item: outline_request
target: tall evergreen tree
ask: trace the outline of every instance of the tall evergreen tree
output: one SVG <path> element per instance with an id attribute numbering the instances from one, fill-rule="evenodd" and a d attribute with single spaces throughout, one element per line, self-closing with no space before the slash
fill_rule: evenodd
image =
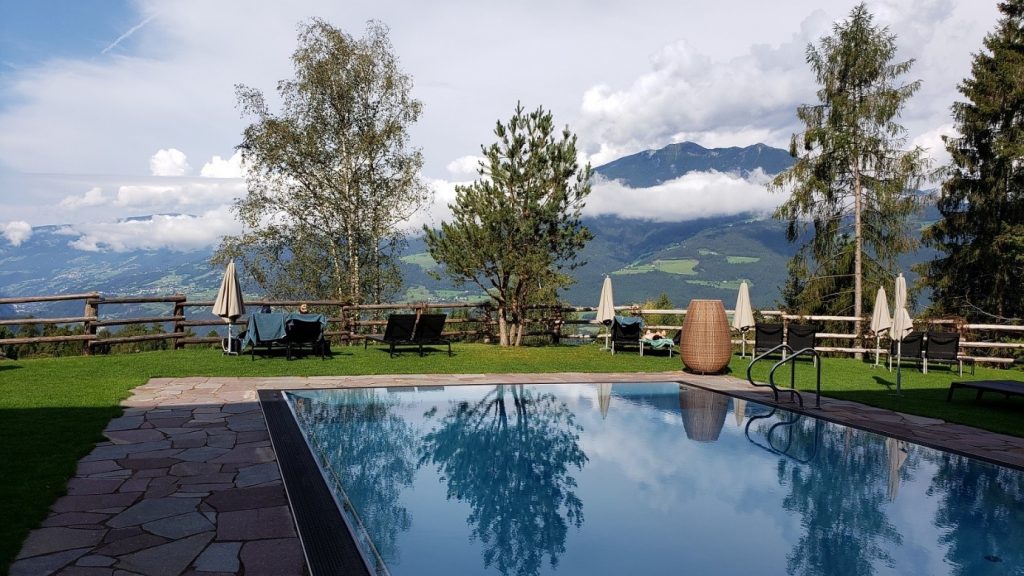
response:
<path id="1" fill-rule="evenodd" d="M 491 295 L 497 304 L 500 341 L 502 345 L 520 345 L 526 306 L 556 299 L 557 290 L 572 283 L 573 279 L 561 270 L 578 267 L 577 253 L 593 235 L 579 221 L 585 198 L 590 192 L 591 166 L 578 167 L 576 137 L 565 128 L 557 139 L 552 115 L 541 108 L 528 114 L 518 104 L 514 115 L 506 125 L 498 122 L 494 132 L 499 141 L 482 148 L 485 158 L 478 170 L 480 178 L 470 185 L 456 187 L 456 202 L 450 206 L 454 221 L 442 223 L 440 231 L 425 227 L 426 242 L 433 259 L 443 265 L 446 274 L 458 283 L 472 282 Z"/>
<path id="2" fill-rule="evenodd" d="M 786 302 L 798 312 L 863 316 L 863 295 L 891 282 L 897 256 L 916 245 L 907 230 L 907 218 L 917 207 L 915 192 L 925 167 L 921 148 L 905 151 L 906 131 L 897 121 L 903 106 L 919 87 L 919 81 L 898 85 L 898 79 L 909 71 L 914 61 L 895 62 L 896 36 L 873 23 L 873 18 L 863 3 L 853 9 L 848 18 L 834 25 L 833 33 L 807 48 L 807 59 L 820 85 L 817 104 L 799 106 L 797 114 L 805 126 L 804 132 L 793 136 L 790 151 L 797 161 L 768 185 L 771 190 L 789 192 L 790 196 L 776 211 L 775 217 L 788 222 L 787 238 L 794 243 L 810 227 L 812 237 L 800 248 L 789 268 L 792 277 L 785 289 Z M 855 329 L 860 335 L 862 322 L 858 320 Z"/>
<path id="3" fill-rule="evenodd" d="M 960 314 L 973 319 L 1007 319 L 1024 317 L 1024 190 L 1024 0 L 1011 0 L 998 4 L 1003 16 L 994 32 L 984 39 L 985 50 L 974 56 L 971 75 L 958 88 L 967 101 L 953 103 L 952 110 L 960 136 L 944 138 L 946 147 L 951 156 L 951 163 L 937 204 L 942 218 L 925 232 L 925 241 L 942 254 L 922 267 L 926 285 L 932 288 L 933 305 L 941 312 Z"/>
<path id="4" fill-rule="evenodd" d="M 225 238 L 213 259 L 218 263 L 237 257 L 268 296 L 282 298 L 332 298 L 356 302 L 379 302 L 390 297 L 400 286 L 397 258 L 405 239 L 400 225 L 430 197 L 419 176 L 423 155 L 409 144 L 408 128 L 420 115 L 421 103 L 410 96 L 412 79 L 400 70 L 384 25 L 370 21 L 365 37 L 357 39 L 315 18 L 300 30 L 297 48 L 292 57 L 296 78 L 278 83 L 282 112 L 274 114 L 261 91 L 241 85 L 236 90 L 242 112 L 256 118 L 244 131 L 241 149 L 249 193 L 233 206 L 244 227 L 242 235 Z"/>

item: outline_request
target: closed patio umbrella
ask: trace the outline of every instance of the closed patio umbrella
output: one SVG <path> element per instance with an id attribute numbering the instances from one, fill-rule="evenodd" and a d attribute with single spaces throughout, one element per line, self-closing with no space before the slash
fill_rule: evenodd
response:
<path id="1" fill-rule="evenodd" d="M 596 317 L 597 321 L 607 326 L 612 324 L 615 314 L 613 300 L 612 280 L 606 274 L 600 294 Z"/>
<path id="2" fill-rule="evenodd" d="M 610 405 L 612 385 L 611 383 L 601 383 L 599 386 L 599 408 L 603 419 L 606 418 Z"/>
<path id="3" fill-rule="evenodd" d="M 885 443 L 888 456 L 888 497 L 890 502 L 895 501 L 898 492 L 900 481 L 900 470 L 908 456 L 908 450 L 907 443 L 893 438 L 887 438 Z"/>
<path id="4" fill-rule="evenodd" d="M 242 292 L 233 260 L 227 266 L 218 292 L 212 309 L 213 313 L 228 322 L 228 335 L 227 344 L 224 351 L 229 354 L 234 353 L 231 349 L 231 331 L 232 323 L 238 319 L 245 311 L 244 302 Z"/>
<path id="5" fill-rule="evenodd" d="M 901 362 L 902 342 L 905 337 L 913 330 L 913 322 L 906 308 L 907 294 L 907 290 L 906 281 L 901 272 L 896 279 L 894 297 L 894 315 L 890 332 L 890 337 L 897 340 L 897 394 L 901 394 L 901 371 L 900 366 Z"/>
<path id="6" fill-rule="evenodd" d="M 742 345 L 741 343 L 741 356 L 745 356 L 746 332 L 755 324 L 750 300 L 748 284 L 744 281 L 740 286 L 735 307 L 731 327 L 741 332 Z"/>
<path id="7" fill-rule="evenodd" d="M 890 331 L 892 324 L 892 319 L 890 315 L 886 293 L 883 287 L 879 287 L 876 295 L 870 329 L 876 335 L 876 353 L 875 366 L 879 365 L 880 347 L 880 336 L 882 332 Z"/>

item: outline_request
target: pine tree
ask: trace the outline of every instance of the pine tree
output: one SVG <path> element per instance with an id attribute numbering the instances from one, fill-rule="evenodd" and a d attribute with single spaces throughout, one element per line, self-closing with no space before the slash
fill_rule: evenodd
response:
<path id="1" fill-rule="evenodd" d="M 558 289 L 574 281 L 561 270 L 578 267 L 577 253 L 592 236 L 579 220 L 585 197 L 590 193 L 591 166 L 579 168 L 577 158 L 576 137 L 565 128 L 557 139 L 552 115 L 541 108 L 527 114 L 519 104 L 514 115 L 506 125 L 498 122 L 494 132 L 498 141 L 482 150 L 485 156 L 478 171 L 480 178 L 470 185 L 457 187 L 452 222 L 444 222 L 439 231 L 424 227 L 426 243 L 433 259 L 444 266 L 445 273 L 458 283 L 473 282 L 495 299 L 498 316 L 501 345 L 520 345 L 526 308 L 532 304 L 555 301 Z"/>
<path id="2" fill-rule="evenodd" d="M 953 103 L 952 109 L 959 136 L 945 138 L 946 148 L 951 156 L 951 163 L 937 205 L 942 218 L 925 232 L 924 241 L 942 254 L 922 267 L 926 285 L 932 288 L 933 305 L 939 312 L 959 314 L 972 319 L 1008 319 L 1024 317 L 1024 199 L 1024 0 L 1012 0 L 998 4 L 1003 16 L 994 32 L 984 39 L 985 50 L 974 56 L 971 75 L 958 88 L 967 101 Z"/>
<path id="3" fill-rule="evenodd" d="M 807 47 L 807 59 L 820 85 L 817 104 L 800 106 L 796 114 L 806 127 L 803 133 L 793 136 L 790 153 L 797 159 L 792 167 L 775 178 L 768 188 L 791 195 L 776 211 L 776 218 L 787 221 L 787 238 L 794 243 L 810 228 L 811 237 L 799 250 L 788 268 L 792 277 L 784 289 L 784 299 L 799 312 L 863 317 L 863 295 L 893 281 L 896 256 L 916 246 L 907 229 L 907 217 L 918 208 L 915 191 L 926 167 L 921 148 L 905 151 L 906 131 L 897 121 L 903 106 L 919 87 L 919 81 L 897 85 L 898 79 L 909 71 L 914 61 L 893 62 L 896 52 L 896 35 L 877 25 L 863 3 L 853 9 L 848 18 L 834 25 L 833 34 Z M 861 321 L 856 322 L 855 331 L 861 333 Z"/>

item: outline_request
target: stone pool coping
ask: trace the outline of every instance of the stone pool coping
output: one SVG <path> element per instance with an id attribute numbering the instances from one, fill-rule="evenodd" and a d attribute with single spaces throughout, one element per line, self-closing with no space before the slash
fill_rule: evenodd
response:
<path id="1" fill-rule="evenodd" d="M 305 573 L 305 561 L 257 395 L 258 390 L 285 389 L 435 385 L 632 382 L 678 381 L 773 405 L 771 392 L 730 376 L 704 376 L 672 371 L 653 373 L 606 373 L 415 375 L 250 378 L 156 378 L 134 389 L 124 405 L 124 414 L 110 422 L 104 431 L 107 441 L 98 443 L 91 453 L 81 459 L 64 495 L 52 505 L 49 517 L 29 535 L 10 571 L 11 576 L 50 574 L 66 576 L 127 576 L 138 574 L 161 576 L 300 575 Z M 807 414 L 1024 469 L 1024 440 L 935 419 L 908 415 L 846 401 L 822 398 L 820 410 L 808 402 Z"/>

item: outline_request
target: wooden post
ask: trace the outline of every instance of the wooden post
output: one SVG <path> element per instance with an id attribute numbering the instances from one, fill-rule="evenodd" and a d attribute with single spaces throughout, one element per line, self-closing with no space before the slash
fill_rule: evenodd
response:
<path id="1" fill-rule="evenodd" d="M 174 302 L 173 313 L 173 317 L 184 317 L 185 313 L 185 306 L 187 299 L 185 295 L 180 295 L 179 293 L 180 300 Z M 183 325 L 183 320 L 175 320 L 173 331 L 176 334 L 180 334 L 184 336 L 185 329 Z M 175 350 L 184 348 L 184 344 L 180 337 L 174 339 L 174 348 Z"/>
<path id="2" fill-rule="evenodd" d="M 92 317 L 98 320 L 99 312 L 100 294 L 94 293 L 85 299 L 83 316 L 88 318 Z M 97 332 L 94 320 L 85 320 L 83 323 L 83 334 L 95 336 Z M 90 356 L 92 352 L 89 339 L 82 342 L 82 351 L 83 355 Z"/>

